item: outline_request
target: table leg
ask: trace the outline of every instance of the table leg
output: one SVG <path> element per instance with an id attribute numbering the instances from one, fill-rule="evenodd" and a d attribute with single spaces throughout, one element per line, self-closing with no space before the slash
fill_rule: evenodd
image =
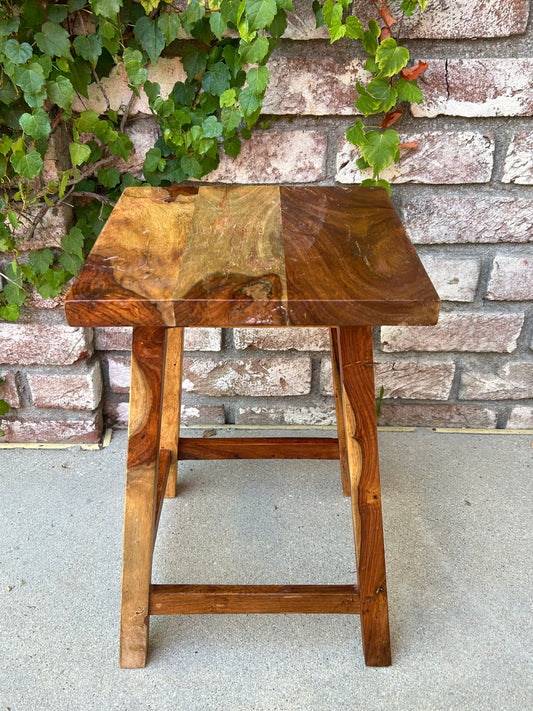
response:
<path id="1" fill-rule="evenodd" d="M 339 350 L 347 447 L 350 472 L 352 504 L 361 610 L 361 622 L 363 646 L 366 664 L 370 666 L 387 666 L 391 664 L 390 643 L 380 488 L 371 326 L 339 328 Z"/>
<path id="2" fill-rule="evenodd" d="M 161 449 L 166 449 L 171 453 L 170 464 L 165 494 L 166 497 L 176 497 L 176 491 L 178 458 L 177 460 L 180 421 L 182 365 L 183 359 L 183 347 L 184 329 L 180 327 L 168 329 L 163 390 L 163 403 L 161 425 Z"/>
<path id="3" fill-rule="evenodd" d="M 349 466 L 347 451 L 342 396 L 342 388 L 339 369 L 339 359 L 338 328 L 330 328 L 330 339 L 332 370 L 335 400 L 339 452 L 343 495 L 349 497 L 351 493 Z"/>
<path id="4" fill-rule="evenodd" d="M 124 532 L 122 594 L 120 649 L 120 666 L 128 668 L 136 668 L 145 666 L 148 643 L 149 623 L 149 601 L 151 580 L 152 554 L 157 494 L 158 464 L 160 444 L 161 402 L 161 388 L 165 357 L 166 328 L 162 327 L 136 327 L 133 331 L 130 402 Z"/>

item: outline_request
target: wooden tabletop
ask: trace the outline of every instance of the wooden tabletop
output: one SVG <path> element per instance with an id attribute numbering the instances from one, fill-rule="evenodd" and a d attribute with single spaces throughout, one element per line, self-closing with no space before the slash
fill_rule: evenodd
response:
<path id="1" fill-rule="evenodd" d="M 77 326 L 163 325 L 170 326 L 336 326 L 393 324 L 435 324 L 440 301 L 384 189 L 350 187 L 209 186 L 160 188 L 144 187 L 126 188 L 64 301 L 68 323 Z"/>

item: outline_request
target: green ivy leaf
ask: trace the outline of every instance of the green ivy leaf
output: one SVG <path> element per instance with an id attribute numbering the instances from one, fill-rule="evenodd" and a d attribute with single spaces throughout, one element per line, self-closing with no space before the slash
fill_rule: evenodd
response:
<path id="1" fill-rule="evenodd" d="M 367 92 L 361 84 L 357 82 L 356 86 L 359 96 L 355 102 L 356 107 L 366 116 L 378 112 L 380 109 L 381 101 L 377 99 Z"/>
<path id="2" fill-rule="evenodd" d="M 27 296 L 24 290 L 14 284 L 10 282 L 5 285 L 3 291 L 6 299 L 10 304 L 14 304 L 17 306 L 21 306 L 25 301 Z"/>
<path id="3" fill-rule="evenodd" d="M 18 321 L 19 317 L 19 308 L 16 304 L 10 303 L 5 306 L 0 306 L 0 317 L 8 321 L 13 322 Z"/>
<path id="4" fill-rule="evenodd" d="M 74 39 L 73 45 L 76 53 L 84 59 L 88 60 L 95 64 L 100 56 L 103 48 L 102 41 L 99 35 L 95 33 L 93 33 L 87 36 L 79 35 Z"/>
<path id="5" fill-rule="evenodd" d="M 17 84 L 23 91 L 25 94 L 32 95 L 36 95 L 41 90 L 45 83 L 45 79 L 44 72 L 40 64 L 34 64 L 30 66 L 21 66 L 17 67 L 14 77 Z"/>
<path id="6" fill-rule="evenodd" d="M 222 124 L 218 121 L 215 116 L 210 116 L 205 119 L 202 125 L 202 131 L 203 137 L 208 138 L 215 138 L 221 135 L 223 128 Z"/>
<path id="7" fill-rule="evenodd" d="M 348 141 L 354 145 L 359 146 L 363 145 L 366 141 L 366 137 L 364 125 L 360 119 L 357 119 L 355 124 L 347 129 L 346 133 L 346 137 Z"/>
<path id="8" fill-rule="evenodd" d="M 269 43 L 267 38 L 263 36 L 259 36 L 249 44 L 242 43 L 239 48 L 239 54 L 243 63 L 254 63 L 261 62 L 269 52 Z"/>
<path id="9" fill-rule="evenodd" d="M 33 53 L 31 46 L 25 42 L 21 44 L 15 39 L 9 39 L 6 43 L 4 50 L 7 57 L 15 64 L 23 64 L 29 60 Z"/>
<path id="10" fill-rule="evenodd" d="M 400 77 L 396 85 L 396 89 L 398 94 L 398 101 L 406 101 L 412 103 L 421 103 L 423 100 L 422 92 L 418 86 L 416 80 L 411 81 L 407 81 L 402 77 Z"/>
<path id="11" fill-rule="evenodd" d="M 114 188 L 120 181 L 120 176 L 119 171 L 114 167 L 112 167 L 107 169 L 103 168 L 99 170 L 97 174 L 98 182 L 102 184 L 105 187 L 110 188 Z"/>
<path id="12" fill-rule="evenodd" d="M 165 38 L 167 45 L 174 41 L 178 36 L 181 25 L 179 15 L 174 12 L 163 12 L 157 20 L 157 26 Z"/>
<path id="13" fill-rule="evenodd" d="M 363 29 L 361 21 L 357 17 L 352 15 L 346 18 L 346 37 L 353 39 L 363 39 Z"/>
<path id="14" fill-rule="evenodd" d="M 261 97 L 263 96 L 269 81 L 270 75 L 269 71 L 266 66 L 262 66 L 250 69 L 247 74 L 247 83 L 251 90 L 256 96 Z"/>
<path id="15" fill-rule="evenodd" d="M 108 18 L 115 17 L 119 11 L 122 6 L 122 0 L 91 0 L 91 5 L 93 10 L 97 15 L 101 15 Z"/>
<path id="16" fill-rule="evenodd" d="M 234 105 L 236 100 L 236 93 L 235 89 L 231 88 L 224 91 L 220 96 L 220 108 L 226 107 L 230 107 Z"/>
<path id="17" fill-rule="evenodd" d="M 226 64 L 222 62 L 217 62 L 209 67 L 208 71 L 203 74 L 202 81 L 202 86 L 204 90 L 216 96 L 220 96 L 224 91 L 230 87 L 230 71 Z"/>
<path id="18" fill-rule="evenodd" d="M 111 154 L 119 156 L 125 161 L 127 161 L 129 157 L 133 144 L 131 140 L 127 134 L 123 133 L 118 133 L 118 137 L 114 140 L 109 142 L 108 146 Z"/>
<path id="19" fill-rule="evenodd" d="M 53 264 L 54 256 L 50 249 L 43 249 L 39 250 L 35 250 L 30 253 L 29 260 L 29 267 L 38 275 L 44 274 L 49 267 Z"/>
<path id="20" fill-rule="evenodd" d="M 55 4 L 57 5 L 48 4 L 47 9 L 46 7 L 47 18 L 49 21 L 60 24 L 65 20 L 68 14 L 68 9 L 65 5 Z"/>
<path id="21" fill-rule="evenodd" d="M 71 228 L 70 232 L 61 238 L 61 246 L 68 254 L 75 255 L 83 259 L 83 248 L 85 240 L 84 234 L 79 227 L 75 226 Z"/>
<path id="22" fill-rule="evenodd" d="M 145 16 L 137 20 L 134 30 L 136 38 L 149 56 L 152 64 L 154 65 L 165 46 L 165 38 L 161 30 L 156 23 L 152 21 L 149 17 Z"/>
<path id="23" fill-rule="evenodd" d="M 0 400 L 0 416 L 2 416 L 8 413 L 10 408 L 8 404 L 5 400 L 1 399 Z"/>
<path id="24" fill-rule="evenodd" d="M 42 26 L 42 32 L 35 33 L 35 41 L 40 50 L 51 57 L 64 57 L 68 59 L 72 59 L 70 52 L 70 40 L 68 32 L 64 28 L 57 24 L 52 22 L 45 22 Z"/>
<path id="25" fill-rule="evenodd" d="M 210 15 L 209 22 L 210 29 L 217 38 L 221 39 L 223 34 L 227 28 L 227 24 L 221 13 L 222 12 L 215 12 Z"/>
<path id="26" fill-rule="evenodd" d="M 364 159 L 372 166 L 375 176 L 391 164 L 392 161 L 397 159 L 398 155 L 399 137 L 396 131 L 389 129 L 382 133 L 375 131 L 369 131 L 366 135 L 366 143 L 361 146 L 361 151 Z"/>
<path id="27" fill-rule="evenodd" d="M 239 127 L 243 117 L 241 110 L 237 107 L 233 106 L 223 108 L 221 112 L 221 122 L 223 127 L 224 135 L 227 136 L 234 132 Z"/>
<path id="28" fill-rule="evenodd" d="M 398 46 L 394 38 L 386 38 L 379 46 L 376 51 L 375 56 L 376 61 L 381 71 L 384 76 L 392 76 L 400 72 L 407 64 L 409 60 L 409 52 L 407 48 Z"/>
<path id="29" fill-rule="evenodd" d="M 379 110 L 380 111 L 386 112 L 396 104 L 398 97 L 396 89 L 390 85 L 389 81 L 385 78 L 376 78 L 370 82 L 367 88 L 367 92 L 372 96 L 380 101 Z"/>
<path id="30" fill-rule="evenodd" d="M 10 161 L 16 173 L 27 179 L 33 179 L 42 171 L 44 166 L 42 156 L 35 150 L 31 150 L 27 153 L 16 153 L 11 156 Z"/>
<path id="31" fill-rule="evenodd" d="M 159 171 L 163 170 L 165 166 L 165 162 L 162 158 L 162 155 L 160 149 L 154 147 L 149 149 L 146 155 L 143 166 L 143 172 L 152 172 Z"/>
<path id="32" fill-rule="evenodd" d="M 80 165 L 86 161 L 87 161 L 91 154 L 91 150 L 89 146 L 85 144 L 75 143 L 71 143 L 69 146 L 69 150 L 71 158 L 72 163 L 74 167 Z"/>
<path id="33" fill-rule="evenodd" d="M 63 109 L 70 109 L 71 106 L 74 99 L 74 88 L 70 80 L 66 77 L 59 75 L 55 82 L 48 82 L 47 88 L 49 97 L 52 102 Z"/>
<path id="34" fill-rule="evenodd" d="M 250 30 L 262 29 L 269 26 L 277 12 L 277 7 L 276 0 L 246 0 L 245 4 L 246 16 Z"/>
<path id="35" fill-rule="evenodd" d="M 36 287 L 38 292 L 44 299 L 49 298 L 53 298 L 59 294 L 63 285 L 68 278 L 68 274 L 62 269 L 48 269 L 42 276 L 40 281 Z"/>
<path id="36" fill-rule="evenodd" d="M 19 124 L 26 135 L 28 135 L 37 140 L 42 138 L 46 138 L 50 135 L 51 129 L 50 120 L 48 114 L 42 109 L 37 109 L 33 114 L 25 113 L 22 114 L 19 120 Z"/>
<path id="37" fill-rule="evenodd" d="M 189 45 L 184 48 L 182 56 L 182 63 L 189 79 L 194 79 L 206 68 L 208 57 L 207 53 L 204 49 L 200 49 L 191 45 Z"/>

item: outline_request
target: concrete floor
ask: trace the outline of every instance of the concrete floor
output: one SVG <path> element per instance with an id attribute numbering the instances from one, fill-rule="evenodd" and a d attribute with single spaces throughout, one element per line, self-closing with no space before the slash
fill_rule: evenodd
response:
<path id="1" fill-rule="evenodd" d="M 167 711 L 278 711 L 397 710 L 401 711 L 482 710 L 514 711 L 533 708 L 531 602 L 532 483 L 533 435 L 483 435 L 438 433 L 421 429 L 410 432 L 380 432 L 382 482 L 394 666 L 382 669 L 364 667 L 358 616 L 265 615 L 158 617 L 152 619 L 150 660 L 145 670 L 119 670 L 118 645 L 125 432 L 116 432 L 109 447 L 100 451 L 0 449 L 1 534 L 0 544 L 0 711 Z M 154 568 L 155 582 L 292 583 L 353 582 L 354 566 L 349 501 L 342 497 L 337 462 L 183 462 L 180 477 L 180 496 L 164 504 Z"/>

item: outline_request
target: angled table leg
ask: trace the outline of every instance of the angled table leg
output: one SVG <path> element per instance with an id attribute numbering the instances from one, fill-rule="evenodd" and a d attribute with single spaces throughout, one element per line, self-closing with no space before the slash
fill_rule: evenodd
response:
<path id="1" fill-rule="evenodd" d="M 176 491 L 178 459 L 177 460 L 180 420 L 181 398 L 181 388 L 184 329 L 180 327 L 168 329 L 163 393 L 163 402 L 161 424 L 161 448 L 170 451 L 170 462 L 165 494 L 166 497 L 175 497 Z"/>
<path id="2" fill-rule="evenodd" d="M 153 540 L 155 527 L 158 483 L 158 464 L 160 444 L 161 386 L 164 369 L 166 329 L 162 327 L 138 327 L 133 329 L 132 360 L 125 510 L 120 647 L 120 666 L 127 668 L 136 668 L 145 666 L 148 643 L 149 621 L 149 602 L 151 578 Z"/>
<path id="3" fill-rule="evenodd" d="M 343 495 L 349 497 L 351 493 L 349 466 L 347 450 L 342 397 L 343 397 L 339 368 L 339 354 L 338 333 L 336 328 L 330 328 L 330 335 L 331 357 L 336 413 L 338 440 L 342 485 Z"/>
<path id="4" fill-rule="evenodd" d="M 366 664 L 370 666 L 387 666 L 391 664 L 390 642 L 380 488 L 371 326 L 339 328 L 339 349 L 347 448 L 350 472 L 352 504 L 361 610 L 361 621 L 363 648 Z"/>

